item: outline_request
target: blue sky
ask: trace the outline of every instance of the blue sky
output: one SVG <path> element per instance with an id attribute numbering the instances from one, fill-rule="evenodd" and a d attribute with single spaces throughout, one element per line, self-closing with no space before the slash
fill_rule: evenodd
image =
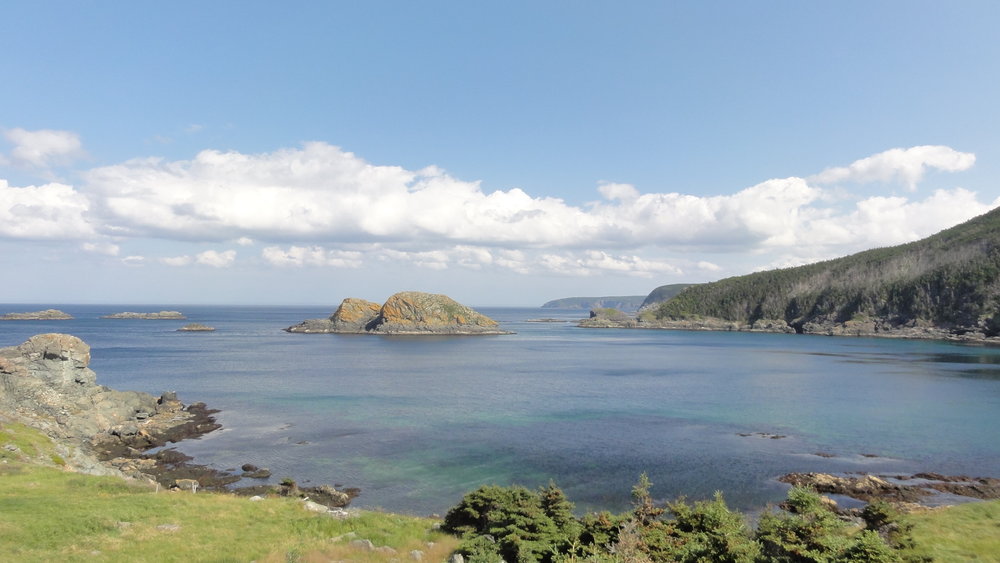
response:
<path id="1" fill-rule="evenodd" d="M 73 2 L 4 2 L 0 14 L 0 252 L 0 266 L 7 272 L 0 303 L 337 303 L 349 295 L 378 301 L 405 288 L 444 293 L 470 305 L 532 305 L 565 296 L 643 294 L 664 283 L 707 281 L 762 269 L 794 265 L 923 237 L 1000 204 L 1000 111 L 1000 43 L 995 32 L 1000 6 L 994 2 L 292 2 Z"/>

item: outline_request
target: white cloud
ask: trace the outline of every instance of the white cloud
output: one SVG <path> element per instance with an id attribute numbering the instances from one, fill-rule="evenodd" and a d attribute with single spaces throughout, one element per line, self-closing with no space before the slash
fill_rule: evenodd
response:
<path id="1" fill-rule="evenodd" d="M 96 233 L 85 217 L 89 207 L 88 199 L 68 185 L 55 183 L 38 186 L 18 187 L 10 186 L 6 180 L 0 179 L 0 237 L 24 239 L 73 239 L 92 238 Z"/>
<path id="2" fill-rule="evenodd" d="M 635 187 L 629 184 L 611 183 L 603 183 L 599 185 L 598 191 L 608 200 L 621 200 L 628 201 L 633 200 L 639 197 L 639 192 Z"/>
<path id="3" fill-rule="evenodd" d="M 118 245 L 111 243 L 104 243 L 100 242 L 96 243 L 90 242 L 86 242 L 81 245 L 81 247 L 84 251 L 93 253 L 102 254 L 110 256 L 117 256 L 120 252 L 120 248 Z"/>
<path id="4" fill-rule="evenodd" d="M 180 267 L 188 265 L 192 262 L 192 258 L 186 254 L 181 256 L 160 258 L 160 261 L 167 265 L 176 267 Z"/>
<path id="5" fill-rule="evenodd" d="M 937 191 L 927 197 L 858 197 L 828 182 L 894 180 L 910 186 L 928 169 L 958 171 L 970 167 L 976 157 L 945 147 L 896 148 L 814 176 L 770 179 L 727 195 L 699 196 L 681 193 L 642 193 L 630 184 L 599 183 L 601 201 L 575 207 L 560 199 L 532 196 L 520 189 L 484 192 L 479 183 L 457 180 L 433 165 L 414 172 L 395 166 L 374 165 L 336 147 L 319 142 L 263 154 L 204 151 L 188 162 L 141 158 L 84 172 L 85 184 L 78 190 L 63 184 L 13 189 L 0 179 L 0 237 L 83 239 L 97 252 L 101 234 L 124 240 L 155 239 L 197 244 L 209 243 L 251 246 L 260 243 L 263 262 L 280 267 L 318 266 L 359 269 L 368 264 L 398 264 L 440 271 L 451 269 L 512 271 L 523 274 L 667 276 L 732 272 L 732 264 L 705 255 L 758 256 L 760 262 L 812 260 L 837 256 L 865 248 L 914 240 L 988 210 L 999 202 L 981 203 L 976 193 L 959 188 Z M 175 266 L 194 264 L 225 268 L 235 263 L 236 250 L 188 251 L 158 261 Z"/>
<path id="6" fill-rule="evenodd" d="M 544 254 L 539 258 L 538 263 L 543 269 L 551 273 L 576 276 L 589 276 L 607 273 L 649 278 L 659 275 L 674 275 L 682 273 L 681 269 L 666 261 L 645 259 L 634 255 L 613 255 L 603 251 L 591 250 L 576 254 Z"/>
<path id="7" fill-rule="evenodd" d="M 328 250 L 318 246 L 306 247 L 292 246 L 287 249 L 283 249 L 277 246 L 272 246 L 262 249 L 262 257 L 269 263 L 276 266 L 328 266 L 346 268 L 359 268 L 362 264 L 362 253 L 356 251 Z"/>
<path id="8" fill-rule="evenodd" d="M 229 266 L 235 261 L 236 255 L 236 250 L 228 250 L 221 252 L 213 250 L 208 250 L 195 255 L 195 261 L 199 264 L 220 268 Z"/>
<path id="9" fill-rule="evenodd" d="M 144 264 L 146 260 L 144 256 L 138 255 L 131 255 L 125 257 L 121 259 L 122 263 L 131 266 L 140 266 Z"/>
<path id="10" fill-rule="evenodd" d="M 10 153 L 10 159 L 14 164 L 40 168 L 47 168 L 54 165 L 66 164 L 84 155 L 81 141 L 78 134 L 69 131 L 53 130 L 42 130 L 30 131 L 19 128 L 4 131 L 5 138 L 14 145 Z"/>
<path id="11" fill-rule="evenodd" d="M 889 182 L 897 180 L 902 181 L 910 190 L 914 190 L 928 168 L 952 172 L 966 170 L 975 164 L 975 155 L 971 153 L 963 153 L 946 146 L 924 145 L 905 149 L 894 148 L 872 156 L 858 160 L 846 167 L 830 168 L 811 178 L 813 182 L 824 184 L 843 182 Z"/>

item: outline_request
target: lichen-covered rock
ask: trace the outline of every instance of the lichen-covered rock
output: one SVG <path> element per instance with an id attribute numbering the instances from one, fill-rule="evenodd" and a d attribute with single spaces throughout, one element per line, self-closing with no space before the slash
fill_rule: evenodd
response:
<path id="1" fill-rule="evenodd" d="M 365 333 L 388 334 L 506 334 L 494 320 L 443 295 L 410 291 L 398 293 L 390 297 L 384 305 L 354 298 L 345 299 L 329 319 L 310 319 L 284 330 L 289 332 L 302 333 Z"/>
<path id="2" fill-rule="evenodd" d="M 348 298 L 343 300 L 339 307 L 330 317 L 323 319 L 310 319 L 285 329 L 287 332 L 300 333 L 365 333 L 368 326 L 379 314 L 381 308 L 380 304 L 357 298 Z"/>
<path id="3" fill-rule="evenodd" d="M 498 332 L 498 323 L 466 306 L 460 304 L 445 295 L 416 292 L 400 292 L 390 297 L 383 306 L 371 329 L 378 332 L 399 334 L 414 333 L 467 333 Z"/>
<path id="4" fill-rule="evenodd" d="M 369 323 L 378 317 L 381 308 L 379 304 L 365 300 L 356 298 L 346 298 L 340 305 L 329 320 L 339 329 L 347 331 L 355 330 L 358 331 L 364 331 Z"/>

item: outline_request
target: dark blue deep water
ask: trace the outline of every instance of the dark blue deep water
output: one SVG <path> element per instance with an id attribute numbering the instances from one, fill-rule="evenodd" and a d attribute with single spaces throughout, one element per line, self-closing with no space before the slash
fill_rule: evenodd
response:
<path id="1" fill-rule="evenodd" d="M 791 471 L 911 473 L 920 471 L 1000 477 L 1000 349 L 935 342 L 791 335 L 579 329 L 570 322 L 526 322 L 540 317 L 579 318 L 583 313 L 534 309 L 480 309 L 516 335 L 467 337 L 394 337 L 287 334 L 281 328 L 331 313 L 333 307 L 63 306 L 75 321 L 0 321 L 0 345 L 15 345 L 40 332 L 66 332 L 80 337 L 92 346 L 92 364 L 101 385 L 153 393 L 175 390 L 183 402 L 203 401 L 219 410 L 223 430 L 178 446 L 199 461 L 225 470 L 249 462 L 273 470 L 273 482 L 290 475 L 301 483 L 333 483 L 363 489 L 354 505 L 417 513 L 444 512 L 468 490 L 485 483 L 537 486 L 555 480 L 582 509 L 623 509 L 639 473 L 648 472 L 658 498 L 704 498 L 721 489 L 732 506 L 750 510 L 783 498 L 785 487 L 774 478 Z M 99 315 L 128 310 L 153 311 L 180 309 L 189 321 L 100 320 Z M 215 333 L 176 333 L 188 321 L 216 326 Z M 35 310 L 49 306 L 1 305 L 0 313 Z"/>

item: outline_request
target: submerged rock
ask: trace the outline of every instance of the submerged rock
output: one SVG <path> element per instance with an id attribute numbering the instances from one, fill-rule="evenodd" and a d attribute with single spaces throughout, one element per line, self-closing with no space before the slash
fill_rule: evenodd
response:
<path id="1" fill-rule="evenodd" d="M 444 295 L 410 291 L 394 294 L 383 305 L 355 298 L 345 299 L 329 319 L 313 319 L 285 329 L 289 332 L 302 333 L 323 333 L 428 334 L 506 334 L 510 333 L 501 329 L 496 321 L 465 306 Z"/>

